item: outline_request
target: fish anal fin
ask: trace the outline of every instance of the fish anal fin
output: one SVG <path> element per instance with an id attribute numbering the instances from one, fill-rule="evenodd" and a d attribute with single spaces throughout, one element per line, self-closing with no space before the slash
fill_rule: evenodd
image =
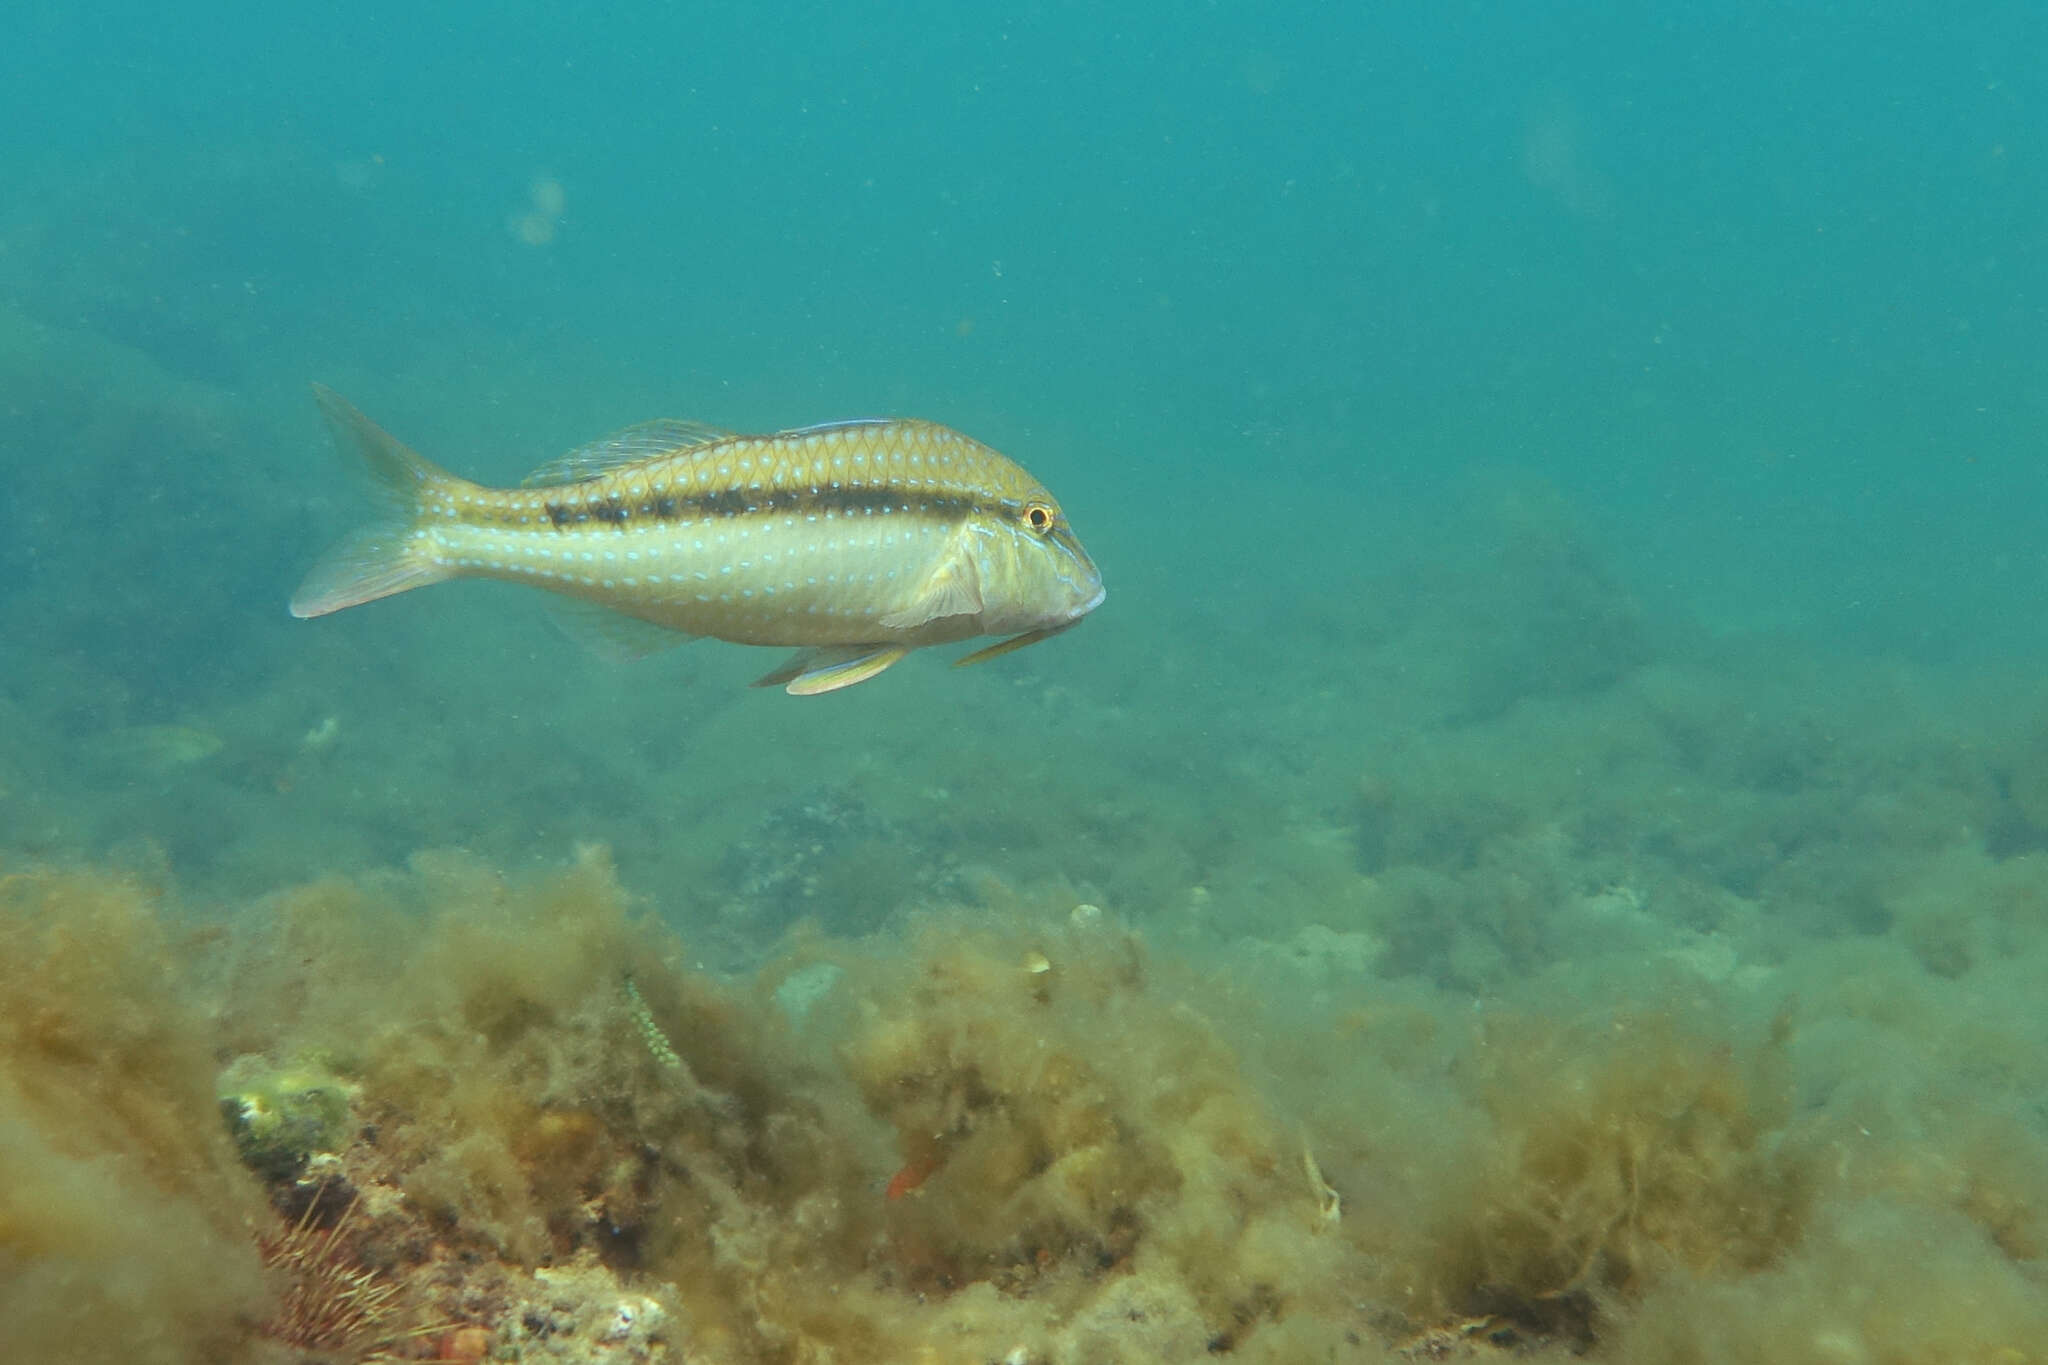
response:
<path id="1" fill-rule="evenodd" d="M 567 636 L 602 657 L 617 662 L 630 662 L 675 647 L 698 637 L 628 615 L 594 602 L 572 597 L 551 597 L 547 604 L 549 615 Z"/>
<path id="2" fill-rule="evenodd" d="M 854 645 L 812 648 L 799 651 L 783 664 L 752 683 L 756 688 L 782 685 L 789 694 L 801 696 L 817 695 L 845 688 L 869 680 L 901 660 L 909 651 L 907 647 L 892 645 Z"/>
<path id="3" fill-rule="evenodd" d="M 623 428 L 548 461 L 536 468 L 521 482 L 524 487 L 555 486 L 589 481 L 626 465 L 653 458 L 673 456 L 731 439 L 732 433 L 708 425 L 677 419 L 659 419 Z"/>
<path id="4" fill-rule="evenodd" d="M 979 615 L 984 607 L 977 566 L 966 541 L 957 541 L 954 552 L 943 560 L 926 579 L 909 605 L 879 618 L 879 625 L 896 630 L 911 630 L 935 620 L 962 615 Z"/>

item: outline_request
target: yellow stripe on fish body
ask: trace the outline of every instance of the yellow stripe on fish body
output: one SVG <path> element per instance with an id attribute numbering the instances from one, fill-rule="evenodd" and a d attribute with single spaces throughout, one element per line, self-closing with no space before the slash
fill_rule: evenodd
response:
<path id="1" fill-rule="evenodd" d="M 453 577 L 488 577 L 531 584 L 585 604 L 579 623 L 617 652 L 636 655 L 696 634 L 747 644 L 797 646 L 806 651 L 764 679 L 799 693 L 833 690 L 871 677 L 916 647 L 992 634 L 1017 637 L 966 657 L 968 663 L 1044 638 L 1076 623 L 1104 598 L 1099 575 L 1052 496 L 1015 462 L 950 428 L 915 420 L 845 422 L 762 436 L 740 436 L 674 420 L 641 424 L 549 462 L 517 489 L 491 489 L 445 473 L 402 445 L 329 390 L 315 391 L 340 443 L 361 453 L 390 506 L 391 518 L 345 540 L 317 565 L 292 599 L 293 614 L 312 617 Z"/>

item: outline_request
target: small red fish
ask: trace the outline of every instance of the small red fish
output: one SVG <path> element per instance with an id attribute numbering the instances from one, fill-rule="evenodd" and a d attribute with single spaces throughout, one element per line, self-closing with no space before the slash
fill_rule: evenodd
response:
<path id="1" fill-rule="evenodd" d="M 934 1151 L 922 1157 L 909 1161 L 894 1174 L 888 1183 L 885 1192 L 885 1198 L 892 1201 L 899 1199 L 918 1190 L 926 1180 L 940 1168 L 943 1162 L 938 1152 Z"/>

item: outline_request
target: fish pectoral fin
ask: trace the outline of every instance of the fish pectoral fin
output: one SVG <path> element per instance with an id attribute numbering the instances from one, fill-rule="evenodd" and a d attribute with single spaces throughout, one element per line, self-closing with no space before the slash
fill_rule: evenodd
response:
<path id="1" fill-rule="evenodd" d="M 964 540 L 928 576 L 909 605 L 879 618 L 878 624 L 893 630 L 911 630 L 935 620 L 958 615 L 979 615 L 984 606 L 976 564 Z"/>
<path id="2" fill-rule="evenodd" d="M 603 657 L 616 662 L 630 662 L 674 647 L 698 637 L 631 616 L 589 601 L 566 597 L 554 597 L 547 603 L 549 615 L 566 635 Z"/>
<path id="3" fill-rule="evenodd" d="M 954 667 L 961 667 L 986 661 L 1035 644 L 1070 629 L 1078 623 L 1078 619 L 1024 633 L 972 652 L 954 661 Z"/>
<path id="4" fill-rule="evenodd" d="M 842 689 L 871 679 L 905 657 L 909 651 L 907 647 L 892 645 L 854 645 L 801 649 L 782 665 L 753 682 L 754 687 L 784 686 L 789 694 L 802 696 L 815 695 Z"/>

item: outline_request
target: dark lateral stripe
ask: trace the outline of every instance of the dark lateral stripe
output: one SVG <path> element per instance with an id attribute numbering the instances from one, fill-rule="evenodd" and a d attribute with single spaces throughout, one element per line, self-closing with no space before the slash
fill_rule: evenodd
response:
<path id="1" fill-rule="evenodd" d="M 755 514 L 873 514 L 901 510 L 924 512 L 952 519 L 994 512 L 992 505 L 968 495 L 901 491 L 883 487 L 757 490 L 723 489 L 680 495 L 662 495 L 631 502 L 612 494 L 576 500 L 562 499 L 545 502 L 544 511 L 549 522 L 559 529 L 595 521 L 623 528 L 632 522 L 693 522 L 709 518 L 731 518 Z"/>

